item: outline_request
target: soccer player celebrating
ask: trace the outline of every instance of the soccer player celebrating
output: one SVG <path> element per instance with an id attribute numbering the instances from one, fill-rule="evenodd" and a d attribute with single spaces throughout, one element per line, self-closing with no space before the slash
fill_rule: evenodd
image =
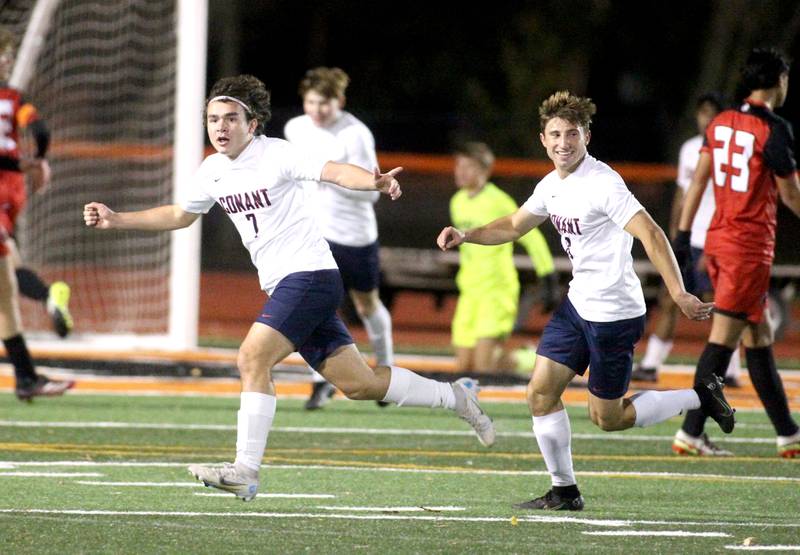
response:
<path id="1" fill-rule="evenodd" d="M 460 265 L 456 279 L 459 297 L 452 324 L 452 342 L 456 351 L 456 367 L 461 372 L 509 372 L 526 370 L 530 372 L 532 365 L 526 368 L 513 352 L 507 352 L 506 341 L 513 329 L 518 310 L 520 285 L 513 259 L 513 243 L 489 247 L 469 244 L 459 245 Z M 494 163 L 494 155 L 488 145 L 478 142 L 469 142 L 456 149 L 454 172 L 455 183 L 459 190 L 452 198 L 450 204 L 451 221 L 455 227 L 462 229 L 479 226 L 516 211 L 518 207 L 513 199 L 489 180 Z M 534 229 L 519 239 L 531 258 L 538 277 L 544 285 L 546 303 L 557 303 L 557 279 L 550 250 L 540 230 Z"/>
<path id="2" fill-rule="evenodd" d="M 750 378 L 776 431 L 778 454 L 788 458 L 800 456 L 800 429 L 791 416 L 781 379 L 776 369 L 772 348 L 773 336 L 766 305 L 775 242 L 777 203 L 778 196 L 796 215 L 800 216 L 800 191 L 793 152 L 793 136 L 790 124 L 772 111 L 783 105 L 788 91 L 789 65 L 783 55 L 772 49 L 755 49 L 750 53 L 742 71 L 743 84 L 750 93 L 740 108 L 723 112 L 713 119 L 706 130 L 699 161 L 686 196 L 675 241 L 675 253 L 680 259 L 687 256 L 692 225 L 709 178 L 713 179 L 716 210 L 708 231 L 705 247 L 708 270 L 715 293 L 715 308 L 708 342 L 698 362 L 695 379 L 701 381 L 712 375 L 723 376 L 735 348 L 742 340 Z M 688 413 L 675 439 L 675 446 L 686 437 L 697 438 L 703 434 L 705 415 L 695 411 Z"/>
<path id="3" fill-rule="evenodd" d="M 610 431 L 655 424 L 687 410 L 699 408 L 714 419 L 727 434 L 734 428 L 733 411 L 722 394 L 720 378 L 711 375 L 691 389 L 672 391 L 646 391 L 625 399 L 631 374 L 634 346 L 643 334 L 646 310 L 641 285 L 633 269 L 631 250 L 634 237 L 640 240 L 677 305 L 688 318 L 699 320 L 708 319 L 713 304 L 704 303 L 686 291 L 666 236 L 627 188 L 621 177 L 611 168 L 588 154 L 591 118 L 597 110 L 591 100 L 561 90 L 540 104 L 540 140 L 556 169 L 540 181 L 530 198 L 515 213 L 480 227 L 463 231 L 447 226 L 436 240 L 442 249 L 452 248 L 466 242 L 489 245 L 513 242 L 549 218 L 561 236 L 562 245 L 573 265 L 573 277 L 566 297 L 544 329 L 538 348 L 533 375 L 527 389 L 527 399 L 532 415 L 534 433 L 552 480 L 552 488 L 543 496 L 515 506 L 522 509 L 582 510 L 585 504 L 577 486 L 572 464 L 570 422 L 560 397 L 571 380 L 591 366 L 588 382 L 590 419 L 603 430 Z"/>
<path id="4" fill-rule="evenodd" d="M 311 182 L 315 218 L 338 266 L 344 285 L 367 332 L 378 366 L 390 366 L 394 362 L 391 315 L 379 298 L 380 277 L 378 231 L 373 205 L 381 195 L 378 191 L 352 191 L 327 182 Z M 352 114 L 344 110 L 346 89 L 350 78 L 339 68 L 318 67 L 308 71 L 299 86 L 305 114 L 292 119 L 285 125 L 284 134 L 287 140 L 316 158 L 352 164 L 368 170 L 378 167 L 374 139 L 369 129 Z M 306 404 L 306 409 L 316 409 L 323 405 L 334 392 L 334 388 L 315 372 L 315 382 L 312 394 Z"/>
<path id="5" fill-rule="evenodd" d="M 494 425 L 477 404 L 477 382 L 463 378 L 451 384 L 424 378 L 404 368 L 380 366 L 374 371 L 366 365 L 336 312 L 344 293 L 341 279 L 327 242 L 322 236 L 307 205 L 303 181 L 323 181 L 357 191 L 381 191 L 396 200 L 402 193 L 395 177 L 403 168 L 396 168 L 386 173 L 370 172 L 356 166 L 311 158 L 287 141 L 263 136 L 263 126 L 270 116 L 269 93 L 262 82 L 250 75 L 222 78 L 212 88 L 206 103 L 205 119 L 208 136 L 216 153 L 206 158 L 196 173 L 194 185 L 179 204 L 165 205 L 141 211 L 116 213 L 101 203 L 92 202 L 84 206 L 85 225 L 101 229 L 171 230 L 186 227 L 218 203 L 235 225 L 258 271 L 261 286 L 269 296 L 240 348 L 237 363 L 242 382 L 241 406 L 238 417 L 235 463 L 218 466 L 191 465 L 189 471 L 208 486 L 228 491 L 247 501 L 256 496 L 259 484 L 259 471 L 276 408 L 276 397 L 270 369 L 292 352 L 298 351 L 308 364 L 352 399 L 385 401 L 404 406 L 440 407 L 453 410 L 474 428 L 482 444 L 489 446 L 495 439 Z"/>
<path id="6" fill-rule="evenodd" d="M 21 92 L 6 84 L 14 62 L 14 34 L 0 27 L 0 336 L 15 373 L 15 393 L 20 400 L 29 400 L 37 396 L 58 396 L 74 385 L 73 381 L 51 380 L 36 372 L 23 336 L 18 294 L 18 285 L 14 265 L 15 248 L 12 235 L 17 217 L 24 205 L 26 198 L 25 179 L 26 175 L 34 191 L 46 186 L 49 180 L 50 169 L 45 156 L 49 142 L 49 134 L 35 107 L 24 99 Z M 25 128 L 29 129 L 35 139 L 37 151 L 35 159 L 21 159 L 19 144 L 20 131 Z M 47 288 L 43 285 L 45 299 L 47 299 Z"/>

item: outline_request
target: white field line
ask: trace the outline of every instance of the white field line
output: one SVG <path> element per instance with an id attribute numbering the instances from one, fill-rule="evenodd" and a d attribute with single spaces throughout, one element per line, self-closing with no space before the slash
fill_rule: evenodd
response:
<path id="1" fill-rule="evenodd" d="M 549 476 L 547 471 L 498 470 L 488 469 L 457 469 L 370 467 L 339 465 L 301 464 L 267 464 L 263 467 L 267 473 L 271 469 L 296 470 L 312 470 L 401 473 L 420 474 L 452 474 L 502 476 Z M 648 477 L 668 479 L 678 478 L 741 481 L 785 482 L 800 482 L 800 477 L 735 475 L 696 473 L 608 471 L 577 471 L 576 475 L 590 477 Z M 132 462 L 58 461 L 0 461 L 0 465 L 11 465 L 15 467 L 46 467 L 61 466 L 74 467 L 147 468 L 169 468 L 184 467 L 197 463 L 187 462 L 164 463 L 158 462 Z M 99 482 L 104 485 L 110 482 Z"/>
<path id="2" fill-rule="evenodd" d="M 94 477 L 103 477 L 104 475 L 100 473 L 82 473 L 78 472 L 74 473 L 64 472 L 59 473 L 57 472 L 28 472 L 11 471 L 7 472 L 0 472 L 0 477 L 33 477 L 56 478 Z"/>
<path id="3" fill-rule="evenodd" d="M 412 506 L 390 507 L 377 507 L 355 506 L 318 506 L 314 508 L 319 510 L 336 511 L 371 512 L 454 512 L 467 510 L 463 507 L 449 506 Z"/>
<path id="4" fill-rule="evenodd" d="M 199 483 L 185 482 L 122 482 L 100 481 L 77 481 L 75 482 L 81 485 L 102 486 L 125 487 L 203 487 L 203 485 Z"/>
<path id="5" fill-rule="evenodd" d="M 236 425 L 208 424 L 147 423 L 100 421 L 91 422 L 69 421 L 34 421 L 0 420 L 0 427 L 47 428 L 138 429 L 178 430 L 183 431 L 236 431 Z M 422 436 L 445 436 L 472 437 L 475 432 L 466 430 L 397 429 L 393 428 L 308 427 L 296 426 L 277 426 L 270 429 L 270 433 L 344 434 L 349 435 Z M 611 441 L 672 441 L 673 435 L 609 434 L 576 433 L 571 436 L 576 439 Z M 739 437 L 718 437 L 714 439 L 721 443 L 760 444 L 774 444 L 776 440 L 772 437 L 743 438 Z M 531 431 L 496 432 L 499 437 L 534 438 Z"/>
<path id="6" fill-rule="evenodd" d="M 470 517 L 464 516 L 383 514 L 379 515 L 324 513 L 239 512 L 226 512 L 150 511 L 91 510 L 73 509 L 28 509 L 0 508 L 0 514 L 41 514 L 95 516 L 145 516 L 190 517 L 274 518 L 306 519 L 310 518 L 338 520 L 390 520 L 423 521 L 480 522 L 494 522 L 508 524 L 512 522 L 511 517 Z M 598 519 L 554 516 L 527 515 L 516 517 L 516 523 L 577 524 L 617 528 L 640 524 L 652 525 L 738 527 L 800 527 L 800 524 L 785 524 L 769 522 L 695 522 Z"/>
<path id="7" fill-rule="evenodd" d="M 253 500 L 251 502 L 261 499 L 285 498 L 294 499 L 332 499 L 337 496 L 330 494 L 292 494 L 270 493 L 259 493 L 257 497 Z M 215 497 L 221 497 L 230 498 L 232 494 L 230 493 L 217 493 L 195 492 L 194 496 Z"/>
<path id="8" fill-rule="evenodd" d="M 731 537 L 732 534 L 716 532 L 698 532 L 676 531 L 583 531 L 582 534 L 596 536 L 639 536 L 686 537 Z"/>
<path id="9" fill-rule="evenodd" d="M 748 546 L 740 545 L 727 545 L 723 548 L 730 550 L 751 551 L 800 551 L 800 545 L 752 545 Z"/>

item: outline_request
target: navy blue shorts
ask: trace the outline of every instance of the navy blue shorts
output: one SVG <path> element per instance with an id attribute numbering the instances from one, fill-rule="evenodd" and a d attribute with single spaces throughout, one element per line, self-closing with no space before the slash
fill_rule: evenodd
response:
<path id="1" fill-rule="evenodd" d="M 713 288 L 710 279 L 705 267 L 700 267 L 699 262 L 705 250 L 691 246 L 690 255 L 690 268 L 684 269 L 683 274 L 686 290 L 691 293 L 699 297 L 707 293 L 713 293 Z"/>
<path id="2" fill-rule="evenodd" d="M 347 329 L 336 313 L 344 294 L 338 270 L 320 270 L 293 273 L 286 276 L 278 284 L 256 320 L 277 330 L 292 342 L 296 350 L 312 368 L 318 369 L 322 362 L 341 346 L 352 344 L 353 340 Z"/>
<path id="3" fill-rule="evenodd" d="M 331 251 L 339 269 L 346 290 L 354 290 L 362 292 L 368 292 L 379 288 L 380 281 L 379 252 L 379 245 L 378 241 L 364 247 L 354 247 L 342 245 L 328 240 Z"/>
<path id="4" fill-rule="evenodd" d="M 589 392 L 600 398 L 611 400 L 620 398 L 627 392 L 632 370 L 634 346 L 644 333 L 645 325 L 645 316 L 610 322 L 590 322 L 581 318 L 568 298 L 565 298 L 545 327 L 537 350 L 537 354 L 564 365 L 581 375 L 585 373 L 587 366 L 591 367 L 588 385 Z"/>

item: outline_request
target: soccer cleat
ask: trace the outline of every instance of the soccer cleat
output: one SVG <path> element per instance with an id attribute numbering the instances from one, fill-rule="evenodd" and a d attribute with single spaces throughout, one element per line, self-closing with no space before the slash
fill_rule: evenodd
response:
<path id="1" fill-rule="evenodd" d="M 73 327 L 73 320 L 68 308 L 70 296 L 70 288 L 64 281 L 56 281 L 50 287 L 47 302 L 47 310 L 51 317 L 54 329 L 59 336 L 63 338 L 69 334 Z"/>
<path id="2" fill-rule="evenodd" d="M 783 458 L 796 458 L 800 457 L 800 431 L 791 436 L 778 436 L 777 441 L 777 447 L 779 456 Z"/>
<path id="3" fill-rule="evenodd" d="M 336 390 L 332 384 L 322 381 L 324 382 L 315 382 L 313 385 L 312 392 L 305 404 L 305 410 L 316 410 L 322 407 L 330 401 Z"/>
<path id="4" fill-rule="evenodd" d="M 724 433 L 730 433 L 734 430 L 735 420 L 734 415 L 735 411 L 726 400 L 722 391 L 724 386 L 722 378 L 716 375 L 712 375 L 700 379 L 698 384 L 694 388 L 700 400 L 701 404 L 700 408 L 705 415 L 712 418 L 717 422 Z"/>
<path id="5" fill-rule="evenodd" d="M 526 502 L 512 505 L 514 508 L 523 509 L 546 510 L 559 510 L 580 511 L 584 509 L 584 498 L 580 495 L 572 498 L 560 496 L 551 489 L 545 495 Z"/>
<path id="6" fill-rule="evenodd" d="M 35 381 L 29 383 L 17 384 L 15 391 L 17 398 L 22 401 L 32 401 L 33 397 L 42 396 L 60 396 L 66 391 L 74 386 L 75 382 L 71 380 L 52 380 L 42 375 L 38 375 Z"/>
<path id="7" fill-rule="evenodd" d="M 462 378 L 451 384 L 455 398 L 455 410 L 459 417 L 469 423 L 475 431 L 481 444 L 487 447 L 493 446 L 495 440 L 495 431 L 493 423 L 490 417 L 484 413 L 479 404 L 477 399 L 478 385 L 478 381 L 468 378 Z"/>
<path id="8" fill-rule="evenodd" d="M 187 470 L 207 487 L 211 487 L 232 493 L 244 501 L 250 501 L 256 496 L 259 485 L 259 472 L 242 467 L 232 463 L 225 463 L 221 465 L 208 466 L 202 465 L 190 465 Z"/>
<path id="9" fill-rule="evenodd" d="M 695 456 L 733 456 L 732 452 L 722 448 L 713 443 L 704 432 L 700 437 L 691 436 L 681 429 L 676 434 L 672 444 L 672 449 L 674 453 L 678 455 Z"/>
<path id="10" fill-rule="evenodd" d="M 657 382 L 658 378 L 656 368 L 648 368 L 637 365 L 637 366 L 633 371 L 631 375 L 631 379 L 636 381 L 651 382 Z"/>

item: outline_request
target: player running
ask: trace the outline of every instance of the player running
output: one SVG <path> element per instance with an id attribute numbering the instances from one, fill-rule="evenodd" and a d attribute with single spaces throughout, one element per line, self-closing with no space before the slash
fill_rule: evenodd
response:
<path id="1" fill-rule="evenodd" d="M 689 409 L 699 409 L 716 420 L 727 434 L 734 429 L 733 411 L 722 394 L 722 383 L 716 376 L 709 376 L 693 389 L 670 391 L 645 391 L 625 399 L 631 374 L 634 346 L 643 334 L 646 310 L 641 285 L 633 269 L 631 250 L 634 237 L 640 240 L 677 305 L 686 316 L 697 321 L 709 318 L 712 304 L 704 303 L 686 291 L 666 236 L 627 188 L 619 174 L 587 153 L 591 119 L 597 109 L 591 100 L 562 91 L 547 98 L 540 107 L 540 141 L 556 168 L 539 182 L 530 198 L 513 214 L 479 227 L 462 231 L 447 226 L 436 240 L 442 249 L 453 248 L 465 242 L 493 245 L 514 241 L 549 218 L 561 236 L 562 245 L 574 268 L 567 296 L 544 329 L 537 351 L 537 361 L 526 393 L 536 439 L 552 480 L 552 487 L 545 495 L 515 506 L 522 509 L 582 510 L 585 502 L 577 486 L 572 464 L 570 421 L 560 397 L 571 380 L 591 366 L 588 382 L 590 419 L 603 430 L 611 431 L 656 424 Z"/>
<path id="2" fill-rule="evenodd" d="M 248 74 L 220 79 L 212 88 L 206 103 L 205 119 L 208 136 L 216 152 L 204 160 L 180 203 L 134 212 L 114 212 L 101 203 L 92 202 L 84 206 L 85 225 L 99 229 L 171 230 L 187 227 L 218 203 L 235 225 L 259 273 L 261 287 L 269 295 L 240 348 L 237 361 L 242 383 L 241 403 L 238 418 L 235 462 L 220 466 L 190 465 L 189 472 L 208 486 L 228 491 L 246 501 L 256 497 L 259 485 L 259 470 L 277 406 L 271 368 L 295 351 L 350 399 L 385 401 L 401 405 L 451 409 L 474 428 L 482 445 L 492 446 L 496 435 L 490 418 L 482 412 L 477 400 L 477 382 L 464 378 L 452 384 L 428 379 L 398 366 L 368 368 L 336 311 L 344 293 L 337 266 L 308 206 L 303 181 L 323 181 L 357 191 L 379 191 L 396 200 L 402 193 L 395 176 L 403 169 L 398 167 L 386 173 L 370 172 L 353 165 L 313 159 L 285 140 L 263 136 L 263 126 L 270 116 L 269 93 L 262 82 Z"/>

